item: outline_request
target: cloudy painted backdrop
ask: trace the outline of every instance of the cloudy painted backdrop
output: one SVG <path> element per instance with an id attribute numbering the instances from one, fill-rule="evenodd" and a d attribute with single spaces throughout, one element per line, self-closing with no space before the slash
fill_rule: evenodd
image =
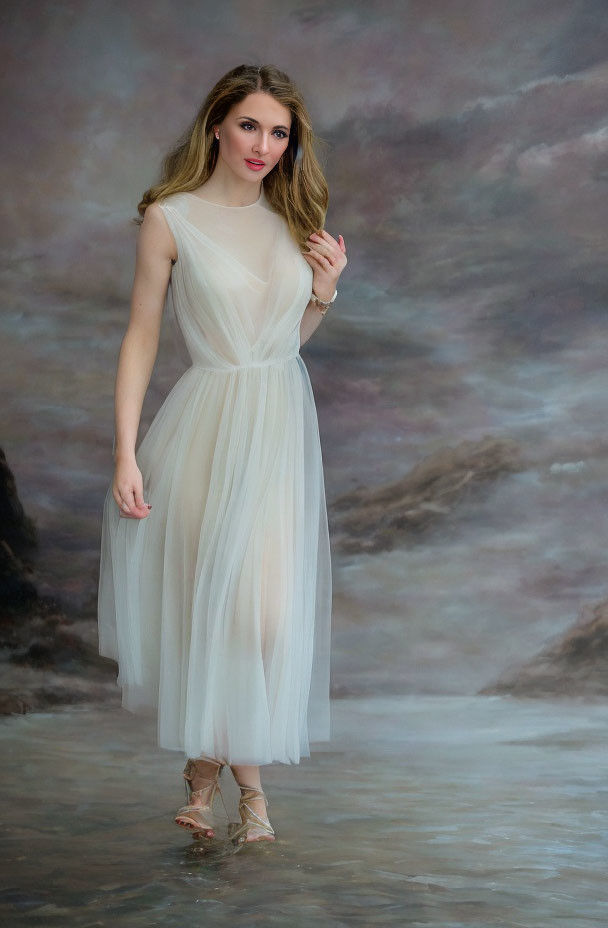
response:
<path id="1" fill-rule="evenodd" d="M 345 236 L 349 260 L 333 310 L 303 349 L 319 410 L 334 547 L 334 694 L 377 692 L 473 693 L 568 629 L 581 609 L 608 596 L 607 444 L 605 407 L 607 391 L 608 7 L 600 0 L 417 2 L 84 2 L 41 2 L 31 5 L 7 2 L 3 15 L 5 149 L 1 341 L 3 445 L 24 505 L 40 527 L 40 589 L 61 595 L 80 619 L 74 627 L 92 641 L 102 503 L 112 473 L 113 391 L 117 354 L 128 317 L 137 228 L 130 221 L 142 192 L 154 181 L 161 159 L 219 76 L 239 62 L 272 63 L 290 73 L 305 93 L 317 133 L 324 139 L 331 197 L 326 229 Z M 431 455 L 486 438 L 514 443 L 523 464 L 459 498 L 424 533 L 395 533 L 394 543 L 376 551 L 359 551 L 339 529 L 333 502 L 353 490 L 374 500 L 379 486 L 390 488 Z M 144 410 L 142 433 L 180 372 L 167 325 Z"/>

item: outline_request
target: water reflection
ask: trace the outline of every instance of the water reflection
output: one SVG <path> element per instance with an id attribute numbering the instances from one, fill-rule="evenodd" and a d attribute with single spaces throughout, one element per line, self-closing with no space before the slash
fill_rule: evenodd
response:
<path id="1" fill-rule="evenodd" d="M 220 778 L 228 812 L 217 802 L 217 840 L 205 846 L 173 824 L 173 814 L 183 802 L 182 757 L 155 747 L 155 725 L 115 708 L 82 707 L 6 719 L 0 727 L 5 768 L 3 925 L 88 926 L 212 925 L 327 926 L 364 925 L 487 926 L 509 924 L 545 927 L 560 918 L 571 928 L 604 924 L 608 901 L 604 875 L 608 846 L 608 796 L 603 777 L 607 759 L 608 707 L 503 698 L 410 696 L 332 701 L 333 741 L 296 766 L 272 765 L 263 769 L 262 783 L 269 796 L 269 816 L 278 837 L 275 842 L 236 846 L 227 839 L 227 820 L 238 820 L 238 789 L 226 767 Z"/>

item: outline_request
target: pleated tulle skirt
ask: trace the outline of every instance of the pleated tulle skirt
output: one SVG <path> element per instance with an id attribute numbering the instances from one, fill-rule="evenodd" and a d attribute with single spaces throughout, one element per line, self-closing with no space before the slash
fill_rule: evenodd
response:
<path id="1" fill-rule="evenodd" d="M 141 520 L 121 518 L 109 486 L 103 510 L 98 608 L 100 653 L 118 662 L 123 707 L 135 713 L 157 712 L 159 746 L 195 757 L 204 754 L 235 764 L 297 763 L 310 753 L 310 742 L 329 740 L 329 691 L 331 576 L 327 515 L 316 408 L 306 367 L 300 355 L 271 364 L 222 372 L 191 366 L 171 390 L 136 452 L 150 514 Z"/>

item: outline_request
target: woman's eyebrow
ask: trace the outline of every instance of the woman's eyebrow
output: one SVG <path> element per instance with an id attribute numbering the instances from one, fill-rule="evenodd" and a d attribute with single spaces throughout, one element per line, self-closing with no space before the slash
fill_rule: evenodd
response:
<path id="1" fill-rule="evenodd" d="M 244 118 L 250 121 L 259 125 L 259 121 L 252 117 L 246 116 L 242 116 L 237 118 Z M 278 125 L 274 127 L 274 129 L 279 128 L 286 129 L 284 130 L 289 131 L 288 127 L 287 127 L 283 125 Z"/>

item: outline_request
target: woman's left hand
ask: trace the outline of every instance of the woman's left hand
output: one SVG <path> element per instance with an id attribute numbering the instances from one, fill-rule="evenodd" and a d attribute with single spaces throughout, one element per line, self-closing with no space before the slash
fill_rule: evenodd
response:
<path id="1" fill-rule="evenodd" d="M 313 292 L 319 299 L 328 301 L 333 297 L 338 279 L 347 263 L 345 242 L 341 234 L 336 241 L 326 230 L 321 230 L 321 234 L 313 233 L 309 236 L 308 243 L 312 250 L 302 255 L 313 269 Z"/>

